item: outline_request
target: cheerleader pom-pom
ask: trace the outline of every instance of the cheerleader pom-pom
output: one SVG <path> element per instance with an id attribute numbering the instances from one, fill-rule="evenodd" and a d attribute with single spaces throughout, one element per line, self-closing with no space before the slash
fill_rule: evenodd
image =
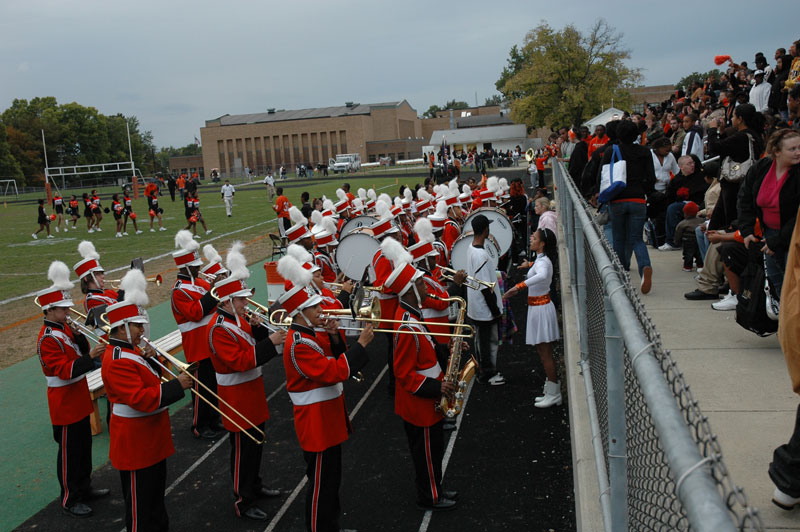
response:
<path id="1" fill-rule="evenodd" d="M 719 66 L 726 62 L 731 61 L 732 61 L 732 59 L 730 55 L 715 55 L 714 60 L 715 64 Z"/>

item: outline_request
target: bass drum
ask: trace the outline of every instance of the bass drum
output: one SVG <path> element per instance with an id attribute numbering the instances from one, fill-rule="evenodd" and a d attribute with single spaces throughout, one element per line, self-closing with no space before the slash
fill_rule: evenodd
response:
<path id="1" fill-rule="evenodd" d="M 366 215 L 359 215 L 348 220 L 342 227 L 339 234 L 340 239 L 354 231 L 356 229 L 363 227 L 369 228 L 369 227 L 379 220 L 375 217 Z"/>
<path id="2" fill-rule="evenodd" d="M 455 242 L 450 254 L 451 269 L 468 271 L 468 260 L 469 248 L 471 247 L 473 239 L 473 231 L 468 231 L 460 236 Z M 501 256 L 499 245 L 493 236 L 490 234 L 485 243 L 484 248 L 487 252 L 490 258 L 490 264 L 492 271 L 496 270 L 497 265 Z"/>
<path id="3" fill-rule="evenodd" d="M 372 231 L 364 227 L 360 227 L 341 238 L 337 247 L 335 260 L 338 268 L 346 277 L 355 281 L 361 281 L 367 268 L 371 263 L 373 257 L 380 248 L 380 242 L 372 235 Z"/>
<path id="4" fill-rule="evenodd" d="M 510 220 L 503 210 L 497 208 L 487 207 L 483 207 L 471 212 L 464 222 L 464 229 L 471 229 L 472 219 L 479 214 L 486 216 L 491 223 L 489 226 L 490 236 L 494 237 L 500 249 L 500 256 L 505 255 L 509 250 L 513 242 L 514 232 L 512 224 Z"/>

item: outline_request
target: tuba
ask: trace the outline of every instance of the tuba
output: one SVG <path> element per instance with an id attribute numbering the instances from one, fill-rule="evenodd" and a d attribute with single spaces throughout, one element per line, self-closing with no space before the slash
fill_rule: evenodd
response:
<path id="1" fill-rule="evenodd" d="M 462 411 L 466 389 L 473 378 L 478 367 L 478 363 L 473 355 L 461 369 L 461 354 L 463 342 L 463 336 L 455 336 L 452 343 L 449 359 L 443 380 L 449 382 L 456 383 L 456 390 L 453 396 L 443 395 L 436 407 L 445 417 L 452 419 Z M 460 297 L 452 297 L 448 298 L 437 298 L 445 301 L 458 302 L 459 310 L 456 322 L 456 327 L 464 323 L 467 305 L 465 300 Z M 461 332 L 457 328 L 455 332 Z"/>

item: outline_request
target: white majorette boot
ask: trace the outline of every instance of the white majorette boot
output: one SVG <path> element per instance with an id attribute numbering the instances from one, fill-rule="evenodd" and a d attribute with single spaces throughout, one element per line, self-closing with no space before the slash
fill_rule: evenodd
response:
<path id="1" fill-rule="evenodd" d="M 534 406 L 538 408 L 548 408 L 555 405 L 557 406 L 562 404 L 562 399 L 560 382 L 553 382 L 546 380 L 544 387 L 544 391 L 545 395 L 540 397 L 536 398 Z"/>

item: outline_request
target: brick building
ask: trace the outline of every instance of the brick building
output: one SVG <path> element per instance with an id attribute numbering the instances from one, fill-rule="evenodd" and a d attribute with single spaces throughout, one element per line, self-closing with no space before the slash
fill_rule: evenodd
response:
<path id="1" fill-rule="evenodd" d="M 221 175 L 241 176 L 247 167 L 261 174 L 270 166 L 274 171 L 282 164 L 291 169 L 301 164 L 325 164 L 338 153 L 359 153 L 363 162 L 376 161 L 380 156 L 400 160 L 421 157 L 421 146 L 427 142 L 422 136 L 421 120 L 407 101 L 403 101 L 369 104 L 347 102 L 344 106 L 293 110 L 281 110 L 269 109 L 265 112 L 239 115 L 226 115 L 206 122 L 200 132 L 203 149 L 203 165 L 205 169 L 219 168 Z"/>
<path id="2" fill-rule="evenodd" d="M 191 175 L 196 172 L 197 172 L 200 178 L 205 178 L 205 170 L 202 155 L 193 155 L 191 156 L 180 156 L 170 157 L 169 162 L 169 168 L 170 174 L 177 176 L 182 174 Z"/>

